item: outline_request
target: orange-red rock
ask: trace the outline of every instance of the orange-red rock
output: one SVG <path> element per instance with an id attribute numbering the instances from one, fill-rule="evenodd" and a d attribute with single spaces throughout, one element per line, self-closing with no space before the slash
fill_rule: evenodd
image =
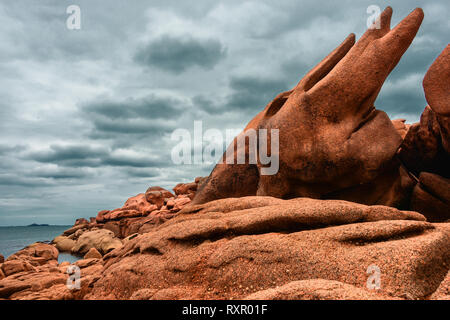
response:
<path id="1" fill-rule="evenodd" d="M 76 220 L 74 226 L 88 224 L 90 223 L 87 219 L 83 218 L 80 218 Z"/>
<path id="2" fill-rule="evenodd" d="M 306 280 L 294 281 L 280 287 L 259 291 L 250 295 L 245 298 L 247 300 L 382 300 L 389 299 L 389 297 L 377 294 L 374 290 L 371 291 L 337 281 L 320 279 L 314 279 L 310 280 Z"/>
<path id="3" fill-rule="evenodd" d="M 450 136 L 450 45 L 447 46 L 431 66 L 424 77 L 423 84 L 426 99 L 429 105 L 425 109 L 421 116 L 420 123 L 416 124 L 411 127 L 402 144 L 400 152 L 400 157 L 406 166 L 417 175 L 424 171 L 437 174 L 450 179 Z"/>
<path id="4" fill-rule="evenodd" d="M 165 201 L 164 200 L 168 198 L 173 198 L 174 196 L 172 193 L 165 189 L 157 186 L 155 186 L 147 189 L 146 194 L 145 192 L 145 197 L 148 202 L 154 205 L 159 209 L 163 206 Z"/>
<path id="5" fill-rule="evenodd" d="M 128 199 L 125 203 L 123 207 L 119 208 L 109 211 L 101 211 L 97 216 L 96 220 L 103 222 L 111 220 L 119 220 L 125 218 L 131 218 L 136 217 L 145 216 L 158 209 L 156 205 L 147 201 L 147 197 L 143 192 L 137 195 Z"/>
<path id="6" fill-rule="evenodd" d="M 433 224 L 426 222 L 420 214 L 383 206 L 367 206 L 343 201 L 302 199 L 284 200 L 266 197 L 250 197 L 220 200 L 197 206 L 195 214 L 181 214 L 151 231 L 129 240 L 123 247 L 108 254 L 102 277 L 94 284 L 93 289 L 85 298 L 94 299 L 107 296 L 111 298 L 134 298 L 219 299 L 226 298 L 241 299 L 260 291 L 288 285 L 294 281 L 313 279 L 324 279 L 344 283 L 336 289 L 333 285 L 323 297 L 332 297 L 335 289 L 335 298 L 350 296 L 352 292 L 363 297 L 368 277 L 367 268 L 372 265 L 379 266 L 382 275 L 381 289 L 374 293 L 379 297 L 393 299 L 404 298 L 411 299 L 428 297 L 439 287 L 450 265 L 450 224 Z M 306 286 L 308 291 L 303 297 L 317 296 L 315 286 Z M 245 209 L 235 210 L 243 200 Z"/>
<path id="7" fill-rule="evenodd" d="M 55 246 L 45 243 L 37 242 L 30 245 L 8 257 L 5 262 L 5 263 L 18 260 L 26 262 L 34 266 L 38 266 L 43 265 L 52 261 L 57 261 L 59 253 Z"/>

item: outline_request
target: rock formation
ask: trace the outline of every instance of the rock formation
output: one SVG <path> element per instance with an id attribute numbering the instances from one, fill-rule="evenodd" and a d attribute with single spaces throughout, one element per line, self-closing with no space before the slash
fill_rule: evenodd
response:
<path id="1" fill-rule="evenodd" d="M 406 168 L 420 180 L 414 188 L 411 198 L 411 209 L 421 212 L 434 221 L 444 221 L 450 219 L 450 119 L 450 45 L 447 46 L 431 66 L 425 76 L 423 83 L 426 99 L 429 104 L 423 112 L 419 123 L 412 125 L 408 131 L 399 151 L 399 157 Z"/>
<path id="2" fill-rule="evenodd" d="M 264 290 L 289 285 L 294 281 L 311 279 L 315 281 L 301 285 L 306 291 L 305 298 L 315 294 L 314 287 L 323 286 L 330 288 L 329 297 L 333 296 L 333 289 L 340 293 L 333 298 L 352 296 L 409 299 L 426 298 L 437 289 L 447 273 L 450 260 L 450 224 L 433 224 L 426 222 L 422 215 L 385 206 L 369 206 L 338 200 L 317 200 L 305 198 L 286 200 L 269 197 L 244 197 L 223 199 L 191 207 L 191 211 L 182 214 L 147 233 L 137 236 L 122 247 L 106 255 L 103 276 L 94 285 L 92 292 L 84 298 L 95 299 L 102 297 L 117 299 L 144 297 L 151 299 L 241 299 L 253 294 L 265 296 Z M 367 268 L 372 265 L 378 266 L 382 273 L 381 290 L 367 290 Z M 294 299 L 302 296 L 301 292 L 291 291 Z M 331 280 L 325 283 L 313 279 Z M 336 286 L 336 281 L 347 284 Z"/>
<path id="3" fill-rule="evenodd" d="M 422 9 L 416 9 L 391 30 L 390 25 L 392 10 L 389 6 L 380 16 L 380 29 L 369 29 L 355 45 L 353 34 L 308 73 L 292 90 L 279 94 L 266 108 L 250 121 L 240 136 L 245 136 L 249 130 L 279 129 L 279 171 L 273 175 L 264 175 L 260 172 L 268 164 L 217 164 L 191 204 L 197 204 L 221 198 L 255 195 L 267 195 L 285 199 L 300 197 L 327 199 L 341 199 L 367 204 L 380 204 L 401 208 L 410 208 L 422 212 L 435 221 L 448 219 L 449 198 L 441 198 L 445 195 L 428 194 L 429 201 L 423 200 L 423 182 L 414 189 L 413 203 L 409 202 L 416 180 L 411 177 L 423 171 L 436 173 L 445 178 L 449 178 L 450 142 L 450 87 L 450 48 L 446 48 L 429 69 L 423 82 L 426 98 L 430 105 L 425 110 L 420 123 L 409 127 L 401 119 L 390 121 L 385 113 L 376 109 L 373 104 L 386 78 L 398 62 L 412 41 L 423 19 Z M 424 209 L 434 198 L 443 203 L 438 213 L 432 214 Z M 239 135 L 229 147 L 234 153 L 235 160 L 240 149 L 236 144 Z M 245 145 L 245 154 L 249 157 L 249 146 Z"/>
<path id="4" fill-rule="evenodd" d="M 380 29 L 369 29 L 356 44 L 353 34 L 306 75 L 292 90 L 280 94 L 248 124 L 244 130 L 279 129 L 279 172 L 273 175 L 260 174 L 267 164 L 217 164 L 208 178 L 196 178 L 194 182 L 175 185 L 173 193 L 160 187 L 151 187 L 145 192 L 129 198 L 121 208 L 100 211 L 94 219 L 77 218 L 75 225 L 53 240 L 52 244 L 36 243 L 3 260 L 0 255 L 0 299 L 295 299 L 450 299 L 450 231 L 450 179 L 448 162 L 450 153 L 450 46 L 446 47 L 427 72 L 423 84 L 428 105 L 417 124 L 407 125 L 403 119 L 391 120 L 373 105 L 383 83 L 412 41 L 423 19 L 422 9 L 416 9 L 391 30 L 389 25 L 393 9 L 388 7 L 380 16 Z M 74 252 L 85 257 L 73 264 L 81 269 L 81 285 L 78 290 L 66 287 L 69 263 L 57 264 L 58 250 Z M 371 270 L 378 270 L 380 283 L 376 288 L 369 286 Z M 241 146 L 249 157 L 250 146 Z M 230 146 L 236 160 L 238 150 Z"/>

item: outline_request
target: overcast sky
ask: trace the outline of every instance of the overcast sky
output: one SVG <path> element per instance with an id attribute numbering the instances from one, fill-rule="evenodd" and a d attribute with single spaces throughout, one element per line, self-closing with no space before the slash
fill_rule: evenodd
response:
<path id="1" fill-rule="evenodd" d="M 99 210 L 120 207 L 126 199 L 155 185 L 171 188 L 179 182 L 190 182 L 197 176 L 208 175 L 213 165 L 174 165 L 169 153 L 176 142 L 171 140 L 171 133 L 179 127 L 192 131 L 194 120 L 203 120 L 203 128 L 240 129 L 278 93 L 291 88 L 311 68 L 332 50 L 352 31 L 360 38 L 366 27 L 368 5 L 393 6 L 393 25 L 418 6 L 424 9 L 425 19 L 413 43 L 385 84 L 375 104 L 394 118 L 405 118 L 410 122 L 416 122 L 426 104 L 421 83 L 427 68 L 448 43 L 449 25 L 449 0 L 431 1 L 280 1 L 221 1 L 215 0 L 107 1 L 19 0 L 0 2 L 0 73 L 0 225 L 24 225 L 32 223 L 72 224 L 75 218 L 94 216 Z M 69 30 L 66 26 L 66 7 L 76 3 L 81 9 L 81 30 Z"/>

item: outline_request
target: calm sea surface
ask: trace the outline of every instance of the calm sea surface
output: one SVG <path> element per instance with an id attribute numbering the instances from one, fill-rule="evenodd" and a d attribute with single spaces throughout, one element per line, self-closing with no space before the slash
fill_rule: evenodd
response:
<path id="1" fill-rule="evenodd" d="M 53 240 L 53 239 L 72 226 L 19 226 L 17 227 L 0 227 L 0 253 L 6 258 L 17 251 L 22 249 L 28 245 L 38 241 L 44 242 Z M 60 253 L 58 258 L 59 262 L 65 261 L 74 262 L 81 257 L 76 257 L 66 253 Z"/>

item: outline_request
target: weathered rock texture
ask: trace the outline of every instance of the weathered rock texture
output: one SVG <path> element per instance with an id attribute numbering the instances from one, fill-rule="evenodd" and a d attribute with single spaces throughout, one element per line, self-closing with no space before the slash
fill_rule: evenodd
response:
<path id="1" fill-rule="evenodd" d="M 280 94 L 250 121 L 242 133 L 236 138 L 194 198 L 192 204 L 204 203 L 215 199 L 253 195 L 266 195 L 286 199 L 300 197 L 347 200 L 365 204 L 380 204 L 405 209 L 410 208 L 422 212 L 432 221 L 444 221 L 450 218 L 448 207 L 449 199 L 433 193 L 425 196 L 422 183 L 413 189 L 421 172 L 430 172 L 450 179 L 450 45 L 446 48 L 431 66 L 424 78 L 423 84 L 428 104 L 419 123 L 411 126 L 404 123 L 404 119 L 390 120 L 384 112 L 376 109 L 373 104 L 386 78 L 398 62 L 415 36 L 423 18 L 422 9 L 416 9 L 391 30 L 390 25 L 392 10 L 389 6 L 379 17 L 381 29 L 369 29 L 356 44 L 353 34 L 316 66 L 291 90 Z M 279 169 L 276 174 L 264 175 L 262 171 L 270 165 L 261 163 L 259 157 L 257 164 L 225 164 L 225 157 L 231 149 L 235 163 L 239 152 L 245 153 L 247 160 L 252 149 L 249 145 L 239 145 L 236 141 L 254 131 L 258 132 L 262 129 L 279 129 L 279 152 L 273 149 L 271 155 L 279 158 Z M 269 136 L 267 143 L 269 150 L 272 143 Z M 439 201 L 432 204 L 435 197 Z"/>
<path id="2" fill-rule="evenodd" d="M 140 297 L 182 299 L 239 299 L 259 291 L 286 285 L 294 281 L 313 279 L 321 279 L 337 281 L 356 287 L 353 296 L 370 297 L 375 294 L 391 298 L 427 298 L 437 289 L 447 273 L 450 260 L 450 224 L 429 224 L 422 215 L 385 206 L 368 206 L 337 200 L 316 200 L 305 198 L 284 200 L 268 197 L 248 197 L 219 200 L 196 206 L 194 210 L 180 215 L 147 233 L 137 236 L 129 241 L 121 248 L 106 255 L 103 276 L 95 283 L 92 292 L 84 298 L 136 299 Z M 381 269 L 381 289 L 375 292 L 366 290 L 367 268 L 373 264 Z M 342 285 L 336 289 L 343 298 L 350 296 L 350 286 Z M 303 297 L 314 296 L 315 289 L 311 287 Z"/>
<path id="3" fill-rule="evenodd" d="M 100 253 L 105 254 L 113 250 L 122 246 L 122 243 L 120 239 L 114 237 L 114 233 L 112 231 L 104 229 L 95 230 L 86 232 L 81 235 L 76 242 L 75 246 L 70 250 L 76 254 L 86 254 L 90 249 L 94 248 L 100 252 Z"/>
<path id="4" fill-rule="evenodd" d="M 196 177 L 196 182 L 188 184 L 179 184 L 174 188 L 176 195 L 174 195 L 169 191 L 157 186 L 149 187 L 146 192 L 130 198 L 126 201 L 123 207 L 112 210 L 104 210 L 100 211 L 95 219 L 95 223 L 90 223 L 89 228 L 104 228 L 113 232 L 116 237 L 120 238 L 124 238 L 135 233 L 143 233 L 157 226 L 174 217 L 176 213 L 190 203 L 195 194 L 196 187 L 201 179 Z M 182 187 L 189 184 L 192 187 Z"/>
<path id="5" fill-rule="evenodd" d="M 441 283 L 438 289 L 433 294 L 430 299 L 437 300 L 450 300 L 450 271 L 449 271 L 446 276 L 444 280 Z"/>
<path id="6" fill-rule="evenodd" d="M 340 282 L 331 280 L 314 279 L 308 280 L 294 281 L 280 287 L 259 291 L 252 294 L 244 298 L 247 300 L 384 300 L 389 299 L 388 297 L 373 293 L 373 292 Z"/>

